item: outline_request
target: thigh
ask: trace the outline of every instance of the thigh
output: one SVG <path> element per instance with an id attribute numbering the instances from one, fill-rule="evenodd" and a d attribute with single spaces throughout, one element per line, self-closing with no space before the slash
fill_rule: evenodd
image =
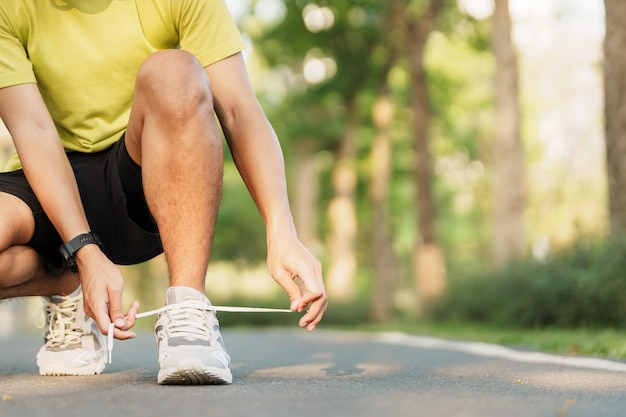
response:
<path id="1" fill-rule="evenodd" d="M 21 244 L 31 246 L 44 255 L 52 263 L 59 264 L 58 250 L 61 240 L 55 229 L 45 214 L 26 179 L 22 170 L 5 173 L 0 173 L 0 248 L 4 249 L 9 246 Z"/>
<path id="2" fill-rule="evenodd" d="M 141 169 L 130 158 L 125 150 L 123 139 L 106 151 L 90 154 L 72 152 L 67 155 L 74 172 L 87 218 L 92 230 L 102 238 L 104 251 L 113 262 L 120 264 L 132 264 L 142 262 L 162 253 L 159 235 L 147 209 L 143 197 L 141 183 Z M 63 261 L 57 249 L 63 242 L 45 213 L 24 175 L 22 169 L 14 172 L 0 174 L 0 229 L 6 224 L 11 226 L 12 231 L 0 230 L 0 245 L 25 244 L 34 248 L 50 265 L 61 266 Z"/>
<path id="3" fill-rule="evenodd" d="M 69 159 L 74 170 L 86 215 L 92 229 L 102 240 L 105 254 L 116 264 L 133 264 L 145 261 L 161 253 L 162 249 L 156 227 L 145 204 L 141 182 L 141 169 L 128 155 L 124 146 L 124 137 L 112 147 L 98 154 L 70 154 Z"/>
<path id="4" fill-rule="evenodd" d="M 122 136 L 118 145 L 116 162 L 122 188 L 126 201 L 126 208 L 131 219 L 144 230 L 156 232 L 157 228 L 146 201 L 143 188 L 142 169 L 131 157 L 127 149 L 127 144 L 126 137 Z"/>

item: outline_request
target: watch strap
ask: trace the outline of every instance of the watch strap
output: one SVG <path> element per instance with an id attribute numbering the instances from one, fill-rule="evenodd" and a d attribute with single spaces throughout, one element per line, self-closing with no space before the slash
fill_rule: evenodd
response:
<path id="1" fill-rule="evenodd" d="M 69 241 L 62 244 L 59 250 L 70 270 L 75 273 L 78 271 L 75 257 L 75 253 L 84 246 L 91 244 L 95 244 L 102 248 L 102 243 L 98 236 L 95 233 L 89 232 L 88 233 L 80 234 Z"/>

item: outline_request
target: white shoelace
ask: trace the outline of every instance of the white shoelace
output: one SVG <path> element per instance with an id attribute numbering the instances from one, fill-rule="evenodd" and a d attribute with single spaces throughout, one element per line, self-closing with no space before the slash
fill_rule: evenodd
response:
<path id="1" fill-rule="evenodd" d="M 45 314 L 45 322 L 36 327 L 43 328 L 47 322 L 48 328 L 45 334 L 46 343 L 53 347 L 59 347 L 63 348 L 75 344 L 80 344 L 83 333 L 83 329 L 72 328 L 66 329 L 66 323 L 76 321 L 77 303 L 82 301 L 82 296 L 75 296 L 57 303 L 46 300 L 44 301 L 39 314 Z"/>
<path id="2" fill-rule="evenodd" d="M 169 304 L 157 309 L 137 314 L 135 318 L 143 318 L 163 312 L 175 309 L 181 309 L 185 308 L 185 315 L 189 310 L 186 309 L 205 310 L 218 312 L 253 313 L 291 313 L 292 311 L 288 309 L 260 308 L 248 307 L 220 306 L 213 306 L 197 300 L 189 300 L 179 303 Z M 114 323 L 110 323 L 108 328 L 107 337 L 108 363 L 111 364 L 114 339 L 113 335 L 115 327 Z M 206 339 L 205 335 L 199 332 L 198 327 L 189 322 L 187 317 L 188 324 L 176 329 L 176 332 L 190 332 L 202 339 Z M 201 320 L 199 311 L 197 320 Z"/>

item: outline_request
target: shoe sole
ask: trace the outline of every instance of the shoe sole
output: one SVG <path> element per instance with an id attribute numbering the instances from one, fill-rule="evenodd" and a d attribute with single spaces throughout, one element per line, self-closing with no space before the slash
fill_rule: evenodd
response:
<path id="1" fill-rule="evenodd" d="M 164 385 L 226 385 L 232 383 L 232 375 L 229 368 L 224 369 L 204 366 L 197 358 L 185 358 L 175 367 L 170 367 L 159 371 L 157 380 L 159 384 Z"/>
<path id="2" fill-rule="evenodd" d="M 52 364 L 48 364 L 44 367 L 40 367 L 39 373 L 43 376 L 83 376 L 99 374 L 103 372 L 105 368 L 105 363 L 96 363 L 79 368 L 72 369 L 68 369 L 63 366 L 63 364 L 57 363 Z"/>

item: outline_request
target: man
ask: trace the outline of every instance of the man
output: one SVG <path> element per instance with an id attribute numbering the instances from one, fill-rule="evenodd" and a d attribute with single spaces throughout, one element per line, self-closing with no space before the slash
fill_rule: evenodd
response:
<path id="1" fill-rule="evenodd" d="M 17 152 L 9 163 L 8 172 L 0 174 L 0 297 L 45 296 L 46 342 L 36 357 L 42 375 L 93 375 L 103 371 L 106 357 L 102 336 L 113 322 L 115 339 L 130 339 L 139 304 L 135 301 L 125 313 L 122 303 L 123 278 L 116 264 L 134 264 L 164 252 L 171 282 L 165 298 L 170 308 L 160 314 L 155 327 L 159 353 L 159 384 L 231 383 L 230 360 L 220 337 L 218 322 L 203 291 L 221 190 L 223 154 L 217 116 L 236 163 L 266 225 L 269 273 L 288 294 L 293 311 L 306 311 L 298 324 L 312 332 L 326 311 L 327 297 L 319 263 L 297 238 L 287 198 L 283 158 L 279 143 L 251 88 L 240 52 L 245 47 L 223 0 L 0 0 L 0 116 L 11 133 Z"/>

